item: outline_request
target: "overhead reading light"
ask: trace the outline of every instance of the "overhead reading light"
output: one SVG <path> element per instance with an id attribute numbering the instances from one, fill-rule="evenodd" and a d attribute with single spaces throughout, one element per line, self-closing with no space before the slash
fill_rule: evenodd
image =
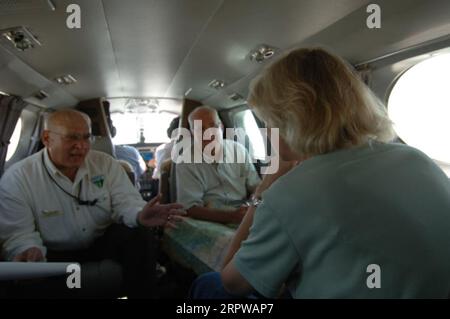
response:
<path id="1" fill-rule="evenodd" d="M 43 100 L 49 96 L 50 95 L 46 92 L 42 90 L 39 91 L 32 96 L 39 100 Z"/>
<path id="2" fill-rule="evenodd" d="M 212 81 L 208 84 L 208 86 L 217 90 L 219 90 L 223 88 L 224 86 L 225 88 L 225 82 L 221 80 L 216 80 L 216 79 Z"/>
<path id="3" fill-rule="evenodd" d="M 3 38 L 5 38 L 9 44 L 13 46 L 16 49 L 23 52 L 25 50 L 34 48 L 35 46 L 39 46 L 43 45 L 37 40 L 37 37 L 32 34 L 26 27 L 20 26 L 21 27 L 16 27 L 8 29 L 2 30 L 0 31 Z"/>
<path id="4" fill-rule="evenodd" d="M 77 81 L 72 75 L 68 74 L 66 75 L 65 75 L 58 77 L 54 79 L 55 81 L 56 82 L 61 85 L 70 85 L 76 83 Z"/>
<path id="5" fill-rule="evenodd" d="M 243 98 L 240 94 L 236 93 L 232 93 L 234 94 L 229 95 L 229 97 L 232 101 L 236 101 L 244 99 Z"/>
<path id="6" fill-rule="evenodd" d="M 53 0 L 47 0 L 47 3 L 51 11 L 55 11 L 56 9 L 56 7 L 52 1 Z"/>
<path id="7" fill-rule="evenodd" d="M 258 63 L 261 63 L 266 60 L 272 58 L 276 51 L 276 49 L 267 45 L 263 44 L 252 50 L 249 54 L 249 59 Z"/>

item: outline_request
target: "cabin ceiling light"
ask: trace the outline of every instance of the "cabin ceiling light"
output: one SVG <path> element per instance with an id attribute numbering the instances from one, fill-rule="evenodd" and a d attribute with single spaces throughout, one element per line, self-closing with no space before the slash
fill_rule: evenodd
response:
<path id="1" fill-rule="evenodd" d="M 219 90 L 223 88 L 224 86 L 225 88 L 225 83 L 224 81 L 215 79 L 216 80 L 211 81 L 208 85 L 208 86 L 217 90 Z"/>
<path id="2" fill-rule="evenodd" d="M 276 49 L 267 45 L 263 44 L 261 45 L 260 45 L 249 53 L 249 59 L 258 63 L 261 63 L 266 60 L 272 58 L 276 51 Z"/>
<path id="3" fill-rule="evenodd" d="M 56 9 L 56 7 L 52 1 L 53 0 L 47 0 L 47 3 L 51 11 L 55 11 Z"/>
<path id="4" fill-rule="evenodd" d="M 76 83 L 77 81 L 72 75 L 68 74 L 66 75 L 65 75 L 55 78 L 54 81 L 61 85 L 70 85 Z"/>
<path id="5" fill-rule="evenodd" d="M 21 27 L 16 27 L 3 30 L 0 31 L 3 38 L 7 40 L 7 42 L 11 45 L 16 49 L 23 52 L 25 50 L 34 48 L 35 46 L 39 46 L 43 45 L 37 40 L 37 37 L 32 34 L 26 27 L 20 26 Z"/>

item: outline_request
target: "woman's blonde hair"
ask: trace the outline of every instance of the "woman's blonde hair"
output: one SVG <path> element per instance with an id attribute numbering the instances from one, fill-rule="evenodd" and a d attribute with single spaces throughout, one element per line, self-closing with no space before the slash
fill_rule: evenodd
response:
<path id="1" fill-rule="evenodd" d="M 344 61 L 320 48 L 312 49 L 299 49 L 292 51 L 271 65 L 258 77 L 252 81 L 248 100 L 250 105 L 254 107 L 256 114 L 265 121 L 268 127 L 279 128 L 280 135 L 293 151 L 303 156 L 310 156 L 327 153 L 340 149 L 362 144 L 371 139 L 387 142 L 393 139 L 395 135 L 385 107 Z"/>

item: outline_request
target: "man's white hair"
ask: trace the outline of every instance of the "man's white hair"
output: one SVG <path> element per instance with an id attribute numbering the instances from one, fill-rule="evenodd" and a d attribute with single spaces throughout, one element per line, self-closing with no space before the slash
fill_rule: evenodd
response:
<path id="1" fill-rule="evenodd" d="M 202 106 L 196 108 L 189 114 L 188 119 L 189 124 L 191 129 L 193 129 L 194 125 L 194 119 L 193 119 L 196 114 L 203 112 L 209 112 L 209 113 L 214 115 L 218 123 L 222 123 L 218 114 L 217 110 L 211 107 L 206 105 L 202 105 Z"/>
<path id="2" fill-rule="evenodd" d="M 67 122 L 65 123 L 72 121 L 75 117 L 80 116 L 84 118 L 90 127 L 91 125 L 91 121 L 88 115 L 82 112 L 72 109 L 62 109 L 64 110 L 59 110 L 51 113 L 47 113 L 44 117 L 44 130 L 48 130 L 52 127 L 56 126 L 62 122 Z"/>

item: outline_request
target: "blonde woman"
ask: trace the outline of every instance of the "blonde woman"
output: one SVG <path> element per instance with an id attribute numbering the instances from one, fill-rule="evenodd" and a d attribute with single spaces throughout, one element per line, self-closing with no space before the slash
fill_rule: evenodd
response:
<path id="1" fill-rule="evenodd" d="M 274 178 L 263 184 L 262 203 L 255 209 L 250 209 L 239 229 L 221 274 L 206 274 L 193 284 L 192 296 L 203 298 L 247 296 L 255 292 L 270 298 L 278 297 L 282 287 L 286 287 L 293 298 L 448 298 L 450 290 L 450 190 L 447 176 L 425 154 L 411 147 L 389 142 L 395 137 L 385 109 L 344 61 L 322 49 L 299 49 L 291 52 L 270 66 L 252 83 L 249 104 L 268 127 L 280 129 L 280 157 L 286 161 L 302 161 L 270 185 Z"/>

